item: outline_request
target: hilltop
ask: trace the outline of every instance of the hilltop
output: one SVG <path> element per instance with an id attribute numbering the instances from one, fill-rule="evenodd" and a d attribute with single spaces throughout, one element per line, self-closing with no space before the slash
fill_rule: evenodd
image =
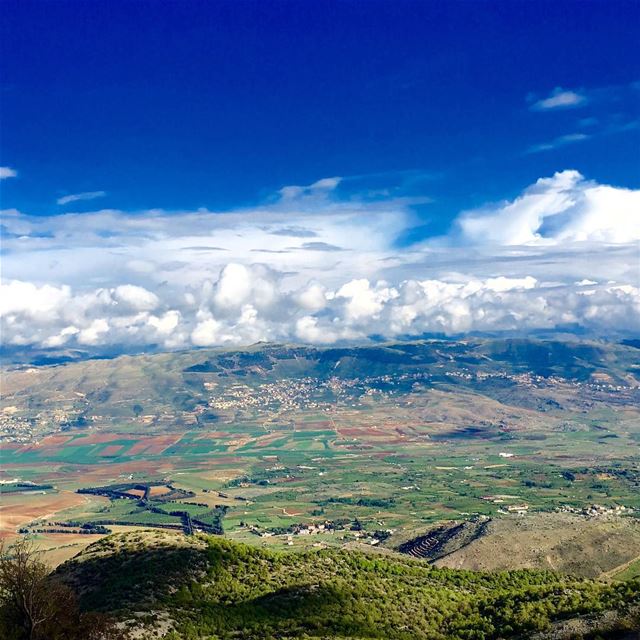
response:
<path id="1" fill-rule="evenodd" d="M 115 613 L 137 632 L 174 639 L 209 637 L 232 638 L 363 638 L 452 640 L 531 637 L 534 632 L 551 632 L 555 621 L 580 618 L 583 628 L 597 628 L 599 619 L 606 627 L 634 628 L 639 620 L 628 613 L 640 603 L 640 581 L 609 584 L 563 576 L 547 571 L 524 570 L 490 573 L 431 568 L 420 561 L 334 549 L 284 553 L 258 549 L 216 537 L 183 538 L 174 534 L 160 533 L 150 535 L 134 534 L 106 537 L 60 567 L 56 574 L 79 592 L 83 608 Z"/>

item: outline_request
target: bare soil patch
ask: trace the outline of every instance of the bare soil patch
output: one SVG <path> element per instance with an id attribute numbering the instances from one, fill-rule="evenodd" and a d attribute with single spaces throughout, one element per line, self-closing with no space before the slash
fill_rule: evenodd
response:
<path id="1" fill-rule="evenodd" d="M 17 494 L 3 497 L 0 506 L 0 538 L 9 538 L 17 536 L 17 529 L 21 527 L 35 519 L 50 519 L 58 513 L 72 507 L 78 506 L 86 502 L 86 498 L 81 495 L 67 491 L 35 495 Z"/>

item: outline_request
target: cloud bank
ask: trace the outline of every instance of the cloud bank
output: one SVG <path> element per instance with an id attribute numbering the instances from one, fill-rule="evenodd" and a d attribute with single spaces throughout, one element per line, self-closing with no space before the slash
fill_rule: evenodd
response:
<path id="1" fill-rule="evenodd" d="M 599 184 L 570 169 L 536 181 L 515 199 L 460 213 L 448 234 L 399 249 L 397 239 L 425 221 L 417 218 L 409 198 L 338 197 L 339 178 L 328 178 L 307 186 L 287 186 L 265 205 L 243 210 L 166 212 L 158 210 L 130 213 L 112 209 L 39 218 L 13 210 L 3 212 L 3 279 L 0 303 L 4 344 L 19 347 L 104 349 L 111 347 L 176 349 L 195 346 L 242 345 L 262 340 L 307 342 L 316 344 L 439 333 L 522 331 L 569 327 L 607 336 L 614 332 L 631 333 L 640 331 L 640 286 L 638 274 L 640 231 L 640 191 Z"/>

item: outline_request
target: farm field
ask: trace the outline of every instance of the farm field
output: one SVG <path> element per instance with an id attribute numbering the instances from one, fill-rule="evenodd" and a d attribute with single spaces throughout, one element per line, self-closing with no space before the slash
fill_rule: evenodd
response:
<path id="1" fill-rule="evenodd" d="M 171 510 L 195 518 L 221 507 L 224 534 L 240 541 L 276 547 L 322 545 L 369 544 L 390 548 L 438 523 L 483 517 L 512 519 L 521 514 L 569 509 L 577 514 L 594 503 L 614 512 L 616 517 L 635 520 L 640 512 L 640 384 L 637 378 L 638 348 L 618 344 L 480 340 L 461 343 L 425 341 L 363 348 L 323 349 L 268 345 L 232 352 L 208 350 L 81 362 L 45 367 L 18 367 L 5 371 L 2 405 L 2 535 L 15 536 L 18 529 L 51 529 L 54 522 L 110 526 L 180 526 L 186 516 L 168 515 Z M 44 533 L 43 546 L 83 545 L 78 534 Z M 130 484 L 128 498 L 80 493 L 76 491 Z M 187 494 L 172 501 L 170 509 L 158 502 L 168 485 Z M 29 484 L 51 487 L 35 492 Z"/>
<path id="2" fill-rule="evenodd" d="M 613 573 L 611 575 L 612 578 L 618 580 L 631 580 L 640 577 L 640 558 L 634 560 L 629 563 L 625 564 L 624 568 Z"/>

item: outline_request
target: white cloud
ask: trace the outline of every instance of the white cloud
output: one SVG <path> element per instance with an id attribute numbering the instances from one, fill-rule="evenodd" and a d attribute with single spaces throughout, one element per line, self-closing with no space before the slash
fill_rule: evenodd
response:
<path id="1" fill-rule="evenodd" d="M 222 327 L 219 322 L 212 318 L 208 318 L 198 323 L 191 334 L 191 341 L 194 346 L 213 346 L 221 343 L 220 331 Z"/>
<path id="2" fill-rule="evenodd" d="M 335 294 L 335 298 L 339 299 L 342 298 L 346 299 L 345 308 L 345 319 L 349 322 L 355 322 L 379 317 L 380 312 L 383 310 L 386 302 L 398 296 L 398 292 L 394 288 L 389 288 L 385 282 L 378 282 L 373 288 L 369 281 L 364 279 L 353 280 L 343 285 Z"/>
<path id="3" fill-rule="evenodd" d="M 309 285 L 301 290 L 297 295 L 295 299 L 300 308 L 310 312 L 315 313 L 323 309 L 327 304 L 326 290 L 321 284 L 315 283 L 309 283 Z"/>
<path id="4" fill-rule="evenodd" d="M 95 191 L 91 192 L 85 192 L 76 194 L 72 194 L 61 197 L 57 199 L 57 205 L 63 205 L 78 201 L 87 201 L 92 200 L 103 197 L 107 195 L 105 191 Z"/>
<path id="5" fill-rule="evenodd" d="M 251 275 L 249 269 L 241 264 L 232 263 L 225 266 L 217 283 L 214 298 L 217 305 L 223 308 L 230 307 L 239 307 L 247 300 L 251 293 L 252 289 L 252 284 Z"/>
<path id="6" fill-rule="evenodd" d="M 635 243 L 640 239 L 640 191 L 619 188 L 587 181 L 578 171 L 569 170 L 556 173 L 552 178 L 542 178 L 528 188 L 516 200 L 464 213 L 457 222 L 464 241 L 476 244 L 512 245 L 543 244 L 550 245 L 569 242 Z"/>
<path id="7" fill-rule="evenodd" d="M 181 316 L 180 312 L 176 310 L 169 310 L 160 317 L 154 316 L 150 316 L 148 322 L 151 327 L 155 328 L 160 335 L 170 335 L 178 326 L 180 322 Z"/>
<path id="8" fill-rule="evenodd" d="M 514 199 L 461 213 L 450 235 L 399 250 L 395 240 L 417 222 L 405 200 L 338 199 L 335 194 L 338 178 L 291 189 L 266 206 L 230 212 L 193 211 L 170 213 L 155 210 L 133 214 L 111 210 L 46 217 L 4 211 L 3 272 L 5 280 L 0 291 L 3 339 L 7 345 L 100 349 L 109 346 L 184 348 L 192 346 L 239 345 L 260 341 L 300 341 L 322 344 L 380 336 L 391 338 L 432 332 L 509 331 L 576 325 L 603 335 L 639 330 L 638 245 L 640 238 L 640 192 L 586 180 L 579 172 L 570 170 L 537 180 Z M 340 246 L 340 251 L 317 250 L 319 246 Z"/>
<path id="9" fill-rule="evenodd" d="M 109 332 L 109 324 L 105 318 L 99 318 L 92 321 L 89 326 L 82 330 L 78 334 L 78 344 L 92 346 L 100 344 L 102 336 Z"/>
<path id="10" fill-rule="evenodd" d="M 9 167 L 3 166 L 1 167 L 0 168 L 0 180 L 6 179 L 8 178 L 17 177 L 17 171 Z"/>
<path id="11" fill-rule="evenodd" d="M 324 344 L 331 344 L 337 341 L 339 338 L 338 334 L 330 328 L 324 326 L 320 326 L 318 318 L 311 316 L 303 316 L 296 321 L 294 335 L 296 339 L 302 342 L 321 345 Z"/>
<path id="12" fill-rule="evenodd" d="M 137 311 L 149 311 L 155 309 L 159 303 L 158 297 L 153 293 L 139 286 L 127 284 L 116 287 L 114 291 L 114 298 L 116 302 L 126 305 Z"/>
<path id="13" fill-rule="evenodd" d="M 527 149 L 527 153 L 531 154 L 534 153 L 538 153 L 551 150 L 590 139 L 593 136 L 580 132 L 559 136 L 548 142 L 536 144 L 531 146 Z"/>
<path id="14" fill-rule="evenodd" d="M 561 87 L 556 87 L 548 97 L 536 101 L 529 107 L 533 110 L 542 111 L 568 109 L 584 106 L 588 101 L 587 96 L 582 92 L 571 90 L 566 90 Z"/>
<path id="15" fill-rule="evenodd" d="M 581 197 L 573 211 L 564 224 L 560 224 L 555 232 L 555 236 L 558 242 L 575 241 L 593 241 L 607 243 L 632 243 L 640 240 L 640 191 L 617 188 L 606 185 L 591 184 L 582 190 Z"/>
<path id="16" fill-rule="evenodd" d="M 61 347 L 67 343 L 72 337 L 80 333 L 80 330 L 76 327 L 72 325 L 63 328 L 59 333 L 51 335 L 43 340 L 42 346 L 46 348 L 56 348 Z"/>
<path id="17" fill-rule="evenodd" d="M 319 344 L 329 344 L 338 340 L 363 339 L 375 334 L 390 338 L 433 332 L 452 334 L 471 331 L 512 331 L 574 324 L 596 331 L 609 331 L 612 326 L 621 331 L 637 331 L 640 314 L 640 288 L 631 284 L 595 284 L 586 289 L 582 284 L 544 283 L 531 276 L 520 278 L 501 277 L 481 279 L 469 276 L 455 279 L 406 279 L 389 288 L 384 282 L 372 283 L 366 279 L 352 280 L 326 295 L 326 305 L 317 315 L 292 302 L 297 294 L 278 288 L 274 294 L 272 307 L 260 312 L 255 303 L 255 292 L 242 307 L 219 309 L 210 299 L 204 286 L 196 298 L 198 308 L 195 312 L 186 301 L 180 310 L 169 308 L 174 301 L 166 300 L 161 303 L 163 310 L 156 314 L 145 312 L 132 313 L 109 303 L 114 294 L 100 290 L 82 294 L 64 291 L 53 297 L 37 288 L 35 298 L 46 303 L 19 307 L 14 304 L 10 313 L 3 316 L 3 334 L 7 345 L 36 344 L 50 348 L 76 342 L 80 346 L 161 344 L 169 348 L 196 346 L 239 345 L 264 340 L 278 341 L 297 340 Z M 10 289 L 15 291 L 26 284 L 13 282 L 2 286 L 3 299 Z"/>
<path id="18" fill-rule="evenodd" d="M 297 199 L 304 197 L 311 199 L 323 199 L 340 184 L 343 178 L 339 177 L 322 178 L 310 185 L 302 186 L 295 185 L 282 187 L 279 191 L 280 196 L 285 200 Z"/>
<path id="19" fill-rule="evenodd" d="M 537 284 L 537 280 L 531 276 L 527 276 L 523 278 L 511 278 L 503 276 L 498 276 L 500 277 L 487 279 L 485 285 L 488 290 L 496 292 L 502 292 L 511 291 L 515 289 L 533 289 Z"/>
<path id="20" fill-rule="evenodd" d="M 0 296 L 0 315 L 4 317 L 12 317 L 16 315 L 22 315 L 28 318 L 37 318 L 55 313 L 71 299 L 71 289 L 67 286 L 57 287 L 46 284 L 40 287 L 30 282 L 13 281 L 2 285 L 2 296 Z"/>

